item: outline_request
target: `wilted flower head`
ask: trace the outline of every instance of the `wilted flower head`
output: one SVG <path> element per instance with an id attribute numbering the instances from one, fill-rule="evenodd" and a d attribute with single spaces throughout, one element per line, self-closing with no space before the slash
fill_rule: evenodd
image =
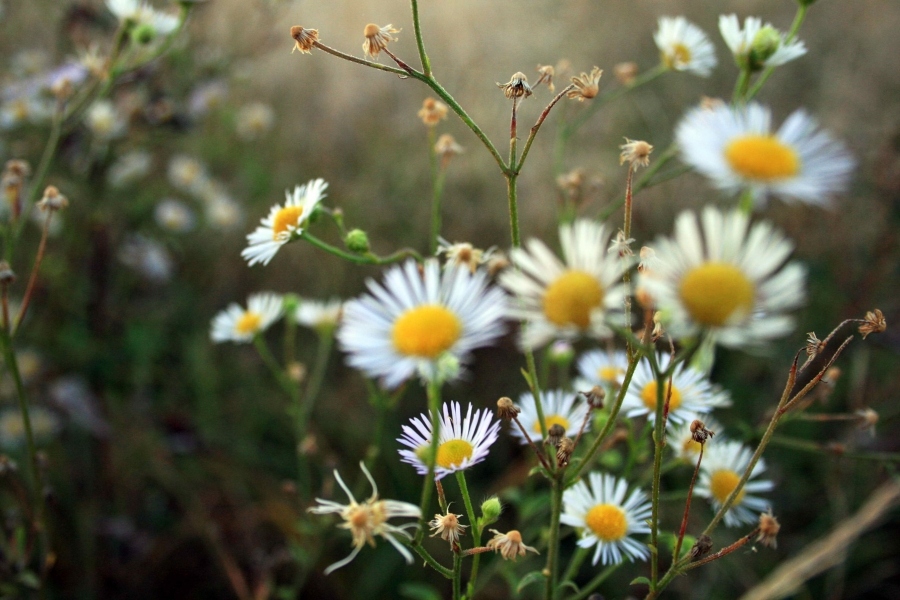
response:
<path id="1" fill-rule="evenodd" d="M 375 547 L 375 537 L 380 536 L 386 540 L 411 564 L 413 560 L 411 553 L 394 536 L 412 539 L 406 530 L 417 526 L 416 522 L 398 526 L 388 523 L 389 519 L 399 517 L 419 518 L 421 514 L 418 507 L 409 503 L 393 500 L 379 500 L 377 485 L 362 461 L 360 467 L 374 490 L 372 494 L 364 503 L 358 503 L 335 469 L 335 478 L 350 500 L 349 504 L 345 505 L 329 500 L 315 499 L 320 504 L 307 510 L 314 514 L 338 514 L 344 521 L 337 527 L 351 531 L 353 551 L 345 558 L 327 567 L 324 572 L 326 575 L 350 563 L 356 556 L 365 544 Z"/>
<path id="2" fill-rule="evenodd" d="M 394 29 L 391 24 L 381 27 L 375 24 L 371 23 L 365 26 L 364 31 L 365 40 L 362 45 L 365 55 L 373 58 L 377 57 L 381 51 L 386 49 L 388 43 L 398 40 L 392 34 L 400 32 L 400 29 Z"/>
<path id="3" fill-rule="evenodd" d="M 538 65 L 537 70 L 539 74 L 539 77 L 537 81 L 534 85 L 535 88 L 542 83 L 546 84 L 550 92 L 555 92 L 555 86 L 553 83 L 553 78 L 555 74 L 555 68 L 551 65 Z"/>
<path id="4" fill-rule="evenodd" d="M 635 140 L 631 140 L 626 137 L 626 143 L 620 146 L 621 151 L 620 158 L 620 164 L 627 162 L 634 168 L 641 166 L 645 167 L 649 165 L 649 157 L 654 147 L 645 141 Z"/>
<path id="5" fill-rule="evenodd" d="M 475 247 L 470 243 L 466 242 L 459 242 L 451 244 L 446 239 L 440 238 L 439 241 L 438 255 L 444 255 L 446 258 L 445 268 L 466 267 L 473 275 L 478 267 L 486 263 L 490 258 L 494 249 L 483 250 Z"/>
<path id="6" fill-rule="evenodd" d="M 46 187 L 43 197 L 37 204 L 40 209 L 46 211 L 55 211 L 63 209 L 67 207 L 69 203 L 67 198 L 59 192 L 59 190 L 54 186 L 51 185 Z"/>
<path id="7" fill-rule="evenodd" d="M 567 93 L 567 98 L 575 99 L 582 101 L 595 98 L 599 92 L 599 81 L 603 71 L 600 68 L 595 66 L 589 74 L 582 72 L 580 76 L 572 77 L 571 80 L 575 87 Z"/>
<path id="8" fill-rule="evenodd" d="M 424 100 L 422 107 L 418 112 L 418 116 L 426 126 L 434 126 L 442 120 L 446 118 L 448 111 L 448 106 L 440 101 L 429 97 Z"/>
<path id="9" fill-rule="evenodd" d="M 292 52 L 298 50 L 302 53 L 310 54 L 313 47 L 318 40 L 318 31 L 315 29 L 306 29 L 300 26 L 292 26 L 290 29 L 290 35 L 295 41 L 295 45 Z"/>
<path id="10" fill-rule="evenodd" d="M 503 84 L 498 82 L 497 86 L 503 90 L 504 94 L 507 99 L 518 98 L 526 98 L 532 95 L 533 91 L 531 87 L 528 83 L 527 77 L 521 72 L 516 72 L 507 83 Z"/>
<path id="11" fill-rule="evenodd" d="M 766 512 L 759 515 L 759 532 L 756 541 L 767 547 L 773 548 L 777 548 L 777 541 L 776 537 L 780 529 L 780 525 L 777 519 L 772 513 L 771 508 Z"/>
<path id="12" fill-rule="evenodd" d="M 459 145 L 451 134 L 442 134 L 437 141 L 434 149 L 436 154 L 441 157 L 441 163 L 442 167 L 446 167 L 449 162 L 454 156 L 459 154 L 464 151 L 463 147 Z"/>
<path id="13" fill-rule="evenodd" d="M 886 329 L 886 320 L 881 310 L 876 308 L 872 311 L 867 311 L 863 324 L 859 326 L 859 331 L 862 335 L 864 340 L 870 333 L 883 333 Z"/>
<path id="14" fill-rule="evenodd" d="M 637 64 L 633 62 L 624 62 L 614 65 L 614 76 L 620 83 L 627 86 L 632 84 L 637 75 L 639 68 Z"/>
<path id="15" fill-rule="evenodd" d="M 448 511 L 445 515 L 435 514 L 435 518 L 429 522 L 429 526 L 434 532 L 431 537 L 439 535 L 443 539 L 451 544 L 458 543 L 461 535 L 465 533 L 466 526 L 459 523 L 459 519 L 461 516 Z"/>
<path id="16" fill-rule="evenodd" d="M 492 550 L 500 553 L 504 560 L 511 560 L 515 562 L 519 556 L 525 556 L 527 550 L 539 554 L 535 548 L 525 545 L 523 542 L 521 534 L 518 530 L 511 530 L 506 533 L 502 533 L 494 529 L 489 530 L 496 535 L 485 545 Z"/>

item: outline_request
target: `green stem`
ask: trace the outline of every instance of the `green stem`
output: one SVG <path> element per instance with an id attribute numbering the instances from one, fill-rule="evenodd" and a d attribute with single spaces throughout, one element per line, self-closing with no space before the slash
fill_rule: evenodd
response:
<path id="1" fill-rule="evenodd" d="M 314 236 L 307 231 L 303 231 L 299 238 L 308 242 L 318 248 L 341 258 L 359 265 L 383 265 L 395 263 L 411 257 L 420 262 L 423 260 L 420 254 L 414 250 L 410 249 L 401 249 L 387 256 L 381 257 L 370 252 L 365 254 L 353 254 L 336 247 Z"/>
<path id="2" fill-rule="evenodd" d="M 299 386 L 293 381 L 290 378 L 274 356 L 261 335 L 257 334 L 253 339 L 254 345 L 266 366 L 295 405 L 299 402 L 300 394 Z"/>
<path id="3" fill-rule="evenodd" d="M 424 561 L 436 571 L 448 579 L 453 579 L 455 573 L 450 569 L 443 566 L 422 547 L 420 543 L 413 542 L 412 547 L 414 551 L 422 557 Z"/>
<path id="4" fill-rule="evenodd" d="M 650 590 L 656 590 L 659 576 L 659 547 L 658 542 L 660 491 L 662 456 L 665 443 L 666 431 L 666 421 L 664 413 L 666 401 L 664 394 L 671 388 L 665 374 L 660 374 L 657 369 L 656 410 L 654 425 L 654 438 L 655 444 L 653 470 L 651 528 L 651 579 Z"/>
<path id="5" fill-rule="evenodd" d="M 799 4 L 794 20 L 788 33 L 785 39 L 785 43 L 790 43 L 796 36 L 806 16 L 809 6 L 805 5 Z M 753 99 L 760 91 L 774 71 L 776 67 L 768 67 L 760 76 L 749 91 L 746 96 L 747 101 Z"/>
<path id="6" fill-rule="evenodd" d="M 14 381 L 25 433 L 26 444 L 33 480 L 35 505 L 33 515 L 32 527 L 37 536 L 39 543 L 39 576 L 43 578 L 45 567 L 45 558 L 50 550 L 45 525 L 46 503 L 44 495 L 44 486 L 37 455 L 27 398 L 9 332 L 6 328 L 0 327 L 0 344 L 6 366 Z"/>
<path id="7" fill-rule="evenodd" d="M 752 189 L 748 187 L 742 193 L 739 200 L 738 205 L 739 210 L 746 215 L 752 215 L 754 204 L 754 194 Z"/>
<path id="8" fill-rule="evenodd" d="M 900 462 L 900 453 L 888 452 L 866 452 L 850 450 L 846 450 L 843 446 L 839 445 L 821 444 L 809 441 L 782 436 L 773 436 L 770 440 L 770 444 L 781 447 L 789 448 L 812 453 L 821 454 L 837 458 L 847 458 L 859 460 L 868 460 L 890 462 Z"/>
<path id="9" fill-rule="evenodd" d="M 566 582 L 573 581 L 577 575 L 580 568 L 589 553 L 589 549 L 578 546 L 576 549 L 562 578 L 562 582 L 565 584 Z"/>
<path id="10" fill-rule="evenodd" d="M 431 499 L 440 435 L 440 418 L 441 386 L 439 382 L 432 381 L 428 383 L 427 394 L 432 426 L 430 444 L 426 458 L 428 465 L 428 471 L 423 482 L 423 486 L 420 504 L 420 521 L 418 530 L 413 542 L 414 547 L 420 546 L 425 534 L 425 529 L 428 521 L 427 516 Z"/>
<path id="11" fill-rule="evenodd" d="M 568 600 L 584 600 L 610 576 L 615 572 L 622 563 L 616 563 L 608 566 L 599 573 L 589 582 L 583 586 L 577 594 L 569 598 Z"/>
<path id="12" fill-rule="evenodd" d="M 746 100 L 745 96 L 747 95 L 749 83 L 751 75 L 751 71 L 749 67 L 742 67 L 738 78 L 735 83 L 732 100 L 732 105 L 737 105 L 744 104 Z"/>
<path id="13" fill-rule="evenodd" d="M 414 76 L 414 74 L 402 69 L 363 59 L 344 53 L 325 45 L 320 42 L 316 41 L 314 46 L 325 52 L 354 63 L 399 75 L 403 77 Z"/>
<path id="14" fill-rule="evenodd" d="M 558 577 L 560 517 L 562 509 L 563 481 L 563 471 L 557 471 L 551 481 L 551 519 L 549 531 L 547 564 L 545 568 L 546 572 L 545 600 L 555 600 L 558 587 Z"/>
<path id="15" fill-rule="evenodd" d="M 668 67 L 661 63 L 659 65 L 637 76 L 630 84 L 602 94 L 591 102 L 590 106 L 583 111 L 569 125 L 565 127 L 567 141 L 568 137 L 578 129 L 603 106 L 608 103 L 614 101 L 635 89 L 649 83 L 668 71 Z"/>
<path id="16" fill-rule="evenodd" d="M 569 85 L 553 98 L 549 104 L 544 108 L 536 123 L 531 129 L 522 152 L 521 159 L 512 167 L 516 172 L 520 172 L 529 152 L 533 142 L 540 128 L 554 106 L 570 90 L 575 86 Z"/>
<path id="17" fill-rule="evenodd" d="M 657 157 L 643 173 L 633 184 L 632 189 L 632 194 L 635 194 L 651 185 L 651 180 L 659 170 L 678 154 L 678 146 L 673 143 Z M 625 196 L 606 207 L 598 216 L 599 220 L 604 221 L 608 219 L 610 215 L 620 208 L 625 202 Z"/>
<path id="18" fill-rule="evenodd" d="M 453 557 L 452 595 L 453 600 L 461 600 L 461 570 L 462 561 L 460 552 L 454 550 Z M 475 555 L 476 559 L 480 555 Z"/>
<path id="19" fill-rule="evenodd" d="M 332 332 L 320 332 L 315 366 L 304 393 L 302 406 L 298 407 L 300 418 L 298 426 L 300 432 L 305 436 L 309 418 L 312 412 L 324 380 L 334 339 Z"/>
<path id="20" fill-rule="evenodd" d="M 473 547 L 477 548 L 481 546 L 481 537 L 482 533 L 481 524 L 474 510 L 465 477 L 464 471 L 461 470 L 456 472 L 456 477 L 464 503 L 465 508 L 471 525 L 471 532 L 473 540 Z M 469 580 L 467 587 L 467 595 L 473 598 L 477 579 L 480 558 L 480 554 L 475 554 L 472 559 L 472 563 Z"/>
<path id="21" fill-rule="evenodd" d="M 423 37 L 422 35 L 417 0 L 411 0 L 411 9 L 417 47 L 424 74 L 428 78 L 432 78 L 432 73 L 429 59 L 425 50 Z"/>

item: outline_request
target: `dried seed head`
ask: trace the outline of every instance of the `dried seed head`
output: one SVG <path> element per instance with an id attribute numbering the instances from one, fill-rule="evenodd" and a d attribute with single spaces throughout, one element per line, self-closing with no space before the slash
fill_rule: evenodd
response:
<path id="1" fill-rule="evenodd" d="M 551 93 L 555 91 L 555 86 L 553 83 L 553 78 L 555 74 L 555 70 L 553 66 L 549 65 L 538 65 L 537 70 L 539 74 L 539 77 L 537 81 L 534 85 L 535 88 L 542 83 L 545 83 Z"/>
<path id="2" fill-rule="evenodd" d="M 416 113 L 426 126 L 434 126 L 447 117 L 448 111 L 448 106 L 442 102 L 433 98 L 426 98 L 423 102 L 422 108 Z"/>
<path id="3" fill-rule="evenodd" d="M 429 522 L 429 526 L 434 532 L 431 537 L 439 536 L 452 545 L 458 543 L 461 535 L 464 534 L 467 527 L 459 523 L 460 515 L 448 512 L 445 515 L 435 514 L 435 518 Z"/>
<path id="4" fill-rule="evenodd" d="M 568 465 L 570 457 L 574 451 L 575 447 L 574 441 L 567 437 L 563 437 L 560 441 L 557 447 L 557 463 L 560 468 Z"/>
<path id="5" fill-rule="evenodd" d="M 773 548 L 777 548 L 777 541 L 776 537 L 780 529 L 780 524 L 769 509 L 767 512 L 759 514 L 759 534 L 755 541 L 767 547 Z"/>
<path id="6" fill-rule="evenodd" d="M 495 277 L 500 273 L 510 266 L 509 260 L 507 258 L 503 253 L 498 251 L 493 253 L 487 263 L 487 269 L 490 276 Z"/>
<path id="7" fill-rule="evenodd" d="M 653 322 L 654 326 L 651 332 L 651 337 L 654 342 L 661 338 L 665 335 L 665 331 L 664 327 L 662 323 L 662 311 L 655 311 L 653 315 Z"/>
<path id="8" fill-rule="evenodd" d="M 712 548 L 712 539 L 707 535 L 700 535 L 697 539 L 691 549 L 690 553 L 690 557 L 692 561 L 699 559 L 709 553 Z"/>
<path id="9" fill-rule="evenodd" d="M 528 83 L 527 77 L 521 72 L 514 73 L 509 82 L 503 84 L 497 82 L 497 86 L 503 90 L 504 94 L 507 99 L 520 98 L 526 98 L 532 95 L 533 91 L 531 87 Z"/>
<path id="10" fill-rule="evenodd" d="M 556 180 L 557 186 L 567 197 L 574 199 L 580 198 L 586 177 L 583 169 L 577 168 L 569 172 L 558 176 Z"/>
<path id="11" fill-rule="evenodd" d="M 558 447 L 561 440 L 565 436 L 566 430 L 562 425 L 558 424 L 553 424 L 548 430 L 548 435 L 546 443 L 554 447 Z"/>
<path id="12" fill-rule="evenodd" d="M 606 392 L 600 385 L 596 385 L 590 390 L 582 393 L 585 397 L 589 406 L 593 409 L 599 409 L 603 408 Z"/>
<path id="13" fill-rule="evenodd" d="M 868 311 L 865 316 L 864 323 L 859 327 L 859 331 L 862 335 L 864 340 L 870 333 L 883 333 L 886 329 L 886 320 L 881 310 L 876 308 L 874 311 Z"/>
<path id="14" fill-rule="evenodd" d="M 815 332 L 808 332 L 807 335 L 806 352 L 810 359 L 814 358 L 824 347 L 824 343 L 818 339 Z"/>
<path id="15" fill-rule="evenodd" d="M 615 238 L 610 242 L 610 246 L 608 249 L 608 253 L 615 254 L 620 258 L 632 257 L 634 254 L 630 247 L 631 244 L 635 241 L 634 238 L 626 238 L 625 234 L 623 230 L 619 230 Z"/>
<path id="16" fill-rule="evenodd" d="M 4 179 L 13 177 L 23 179 L 30 175 L 30 166 L 27 161 L 16 159 L 11 159 L 6 162 L 3 174 Z"/>
<path id="17" fill-rule="evenodd" d="M 639 67 L 635 62 L 624 62 L 623 63 L 619 63 L 614 66 L 614 74 L 617 80 L 622 84 L 628 86 L 632 84 L 637 75 Z"/>
<path id="18" fill-rule="evenodd" d="M 501 397 L 497 402 L 497 417 L 504 420 L 510 420 L 518 416 L 521 410 L 519 407 L 517 407 L 509 397 Z"/>
<path id="19" fill-rule="evenodd" d="M 368 23 L 364 29 L 364 34 L 365 40 L 362 45 L 365 55 L 373 58 L 377 57 L 381 51 L 386 49 L 388 43 L 398 40 L 392 34 L 400 32 L 400 29 L 394 29 L 391 24 L 381 27 L 372 23 Z"/>
<path id="20" fill-rule="evenodd" d="M 635 169 L 640 166 L 645 167 L 649 165 L 649 157 L 654 147 L 645 141 L 635 140 L 631 140 L 626 137 L 626 143 L 620 146 L 621 151 L 620 158 L 620 165 L 629 162 L 630 166 Z"/>
<path id="21" fill-rule="evenodd" d="M 448 134 L 442 134 L 437 141 L 434 149 L 437 155 L 441 157 L 441 166 L 445 168 L 451 159 L 455 156 L 464 152 L 463 147 L 458 144 L 452 135 Z"/>
<path id="22" fill-rule="evenodd" d="M 602 70 L 595 66 L 592 70 L 590 74 L 582 72 L 580 76 L 570 78 L 575 87 L 567 93 L 567 98 L 576 99 L 583 102 L 586 99 L 592 99 L 598 95 L 599 91 L 599 81 L 602 74 Z"/>
<path id="23" fill-rule="evenodd" d="M 692 434 L 692 440 L 700 444 L 705 444 L 706 440 L 716 435 L 713 431 L 706 429 L 705 425 L 702 421 L 695 419 L 690 426 L 690 430 Z"/>
<path id="24" fill-rule="evenodd" d="M 486 547 L 496 552 L 500 552 L 504 560 L 511 560 L 516 561 L 518 556 L 525 556 L 527 550 L 539 554 L 535 548 L 527 546 L 523 543 L 521 533 L 517 530 L 511 530 L 506 533 L 501 533 L 494 529 L 489 530 L 496 535 L 486 543 Z"/>
<path id="25" fill-rule="evenodd" d="M 55 211 L 63 209 L 68 206 L 68 199 L 60 193 L 58 189 L 54 186 L 51 185 L 46 187 L 43 197 L 36 205 L 42 210 L 46 210 Z"/>
<path id="26" fill-rule="evenodd" d="M 300 26 L 291 26 L 290 31 L 291 36 L 295 41 L 295 45 L 291 53 L 298 50 L 302 53 L 310 54 L 312 49 L 319 38 L 317 29 L 306 29 Z"/>

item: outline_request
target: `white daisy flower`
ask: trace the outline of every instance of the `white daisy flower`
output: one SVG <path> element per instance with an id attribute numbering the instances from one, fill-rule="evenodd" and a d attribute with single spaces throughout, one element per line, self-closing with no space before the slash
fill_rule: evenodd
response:
<path id="1" fill-rule="evenodd" d="M 764 221 L 750 225 L 748 216 L 737 210 L 725 213 L 707 206 L 700 219 L 690 211 L 683 212 L 676 220 L 674 239 L 660 238 L 654 245 L 660 260 L 655 270 L 639 275 L 639 283 L 652 297 L 662 314 L 668 333 L 678 339 L 705 331 L 721 345 L 737 348 L 760 344 L 793 331 L 793 319 L 783 313 L 802 305 L 804 298 L 805 271 L 797 262 L 784 265 L 793 245 Z"/>
<path id="2" fill-rule="evenodd" d="M 729 441 L 724 443 L 707 443 L 704 453 L 700 477 L 695 489 L 695 493 L 710 500 L 715 510 L 719 509 L 738 484 L 752 457 L 753 451 L 737 442 Z M 760 459 L 755 466 L 748 481 L 724 516 L 725 526 L 735 526 L 745 523 L 756 523 L 757 515 L 768 508 L 769 503 L 763 499 L 753 495 L 753 493 L 771 491 L 774 487 L 774 483 L 768 480 L 754 481 L 765 469 L 764 460 Z"/>
<path id="3" fill-rule="evenodd" d="M 703 30 L 683 17 L 661 17 L 658 22 L 658 29 L 654 35 L 654 40 L 661 53 L 661 60 L 666 67 L 678 71 L 689 71 L 703 77 L 708 77 L 717 64 L 714 46 Z"/>
<path id="4" fill-rule="evenodd" d="M 315 179 L 301 186 L 295 186 L 293 193 L 287 190 L 284 204 L 277 204 L 272 207 L 268 216 L 261 220 L 261 225 L 252 233 L 247 235 L 248 245 L 241 253 L 251 266 L 257 263 L 268 264 L 283 245 L 299 238 L 307 221 L 324 196 L 324 192 L 328 185 L 323 179 Z"/>
<path id="5" fill-rule="evenodd" d="M 294 317 L 297 323 L 304 326 L 318 331 L 325 330 L 331 330 L 339 324 L 343 308 L 343 301 L 339 299 L 333 299 L 326 301 L 319 301 L 304 299 L 300 299 L 300 303 L 295 312 Z"/>
<path id="6" fill-rule="evenodd" d="M 645 560 L 650 556 L 646 546 L 630 537 L 637 534 L 649 533 L 650 529 L 645 522 L 651 516 L 651 505 L 645 493 L 637 489 L 627 495 L 627 482 L 607 474 L 591 473 L 588 477 L 590 483 L 580 480 L 563 494 L 563 513 L 560 518 L 560 522 L 581 530 L 581 536 L 577 543 L 579 547 L 586 548 L 596 546 L 593 557 L 593 564 L 618 564 L 625 558 L 631 561 L 636 559 Z"/>
<path id="7" fill-rule="evenodd" d="M 610 315 L 611 311 L 621 313 L 624 299 L 624 289 L 621 283 L 622 272 L 627 266 L 626 262 L 607 253 L 610 234 L 605 227 L 591 220 L 579 219 L 573 223 L 560 227 L 560 240 L 565 263 L 559 261 L 543 242 L 533 238 L 527 242 L 526 249 L 516 248 L 511 249 L 511 259 L 518 268 L 505 271 L 500 278 L 500 284 L 518 297 L 520 303 L 509 310 L 510 317 L 528 322 L 523 331 L 521 346 L 528 348 L 541 346 L 557 338 L 571 339 L 584 335 L 601 338 L 609 337 L 612 333 L 604 320 L 612 317 L 622 321 L 621 314 Z"/>
<path id="8" fill-rule="evenodd" d="M 282 316 L 283 299 L 280 295 L 272 293 L 258 293 L 249 296 L 246 310 L 237 303 L 233 303 L 214 317 L 211 328 L 211 339 L 215 342 L 231 341 L 236 342 L 249 342 L 258 334 L 264 331 Z"/>
<path id="9" fill-rule="evenodd" d="M 586 391 L 596 385 L 602 386 L 609 394 L 612 389 L 619 387 L 623 381 L 629 363 L 626 352 L 619 350 L 593 350 L 582 354 L 577 363 L 579 378 L 576 384 L 576 389 Z"/>
<path id="10" fill-rule="evenodd" d="M 759 17 L 747 17 L 744 22 L 744 28 L 741 29 L 738 17 L 732 13 L 731 15 L 721 15 L 719 19 L 719 30 L 724 40 L 734 56 L 739 67 L 756 71 L 768 67 L 779 66 L 806 54 L 805 44 L 799 40 L 788 42 L 786 34 L 779 31 L 767 22 L 764 26 Z"/>
<path id="11" fill-rule="evenodd" d="M 588 413 L 589 407 L 586 402 L 580 401 L 576 393 L 559 390 L 540 391 L 540 396 L 545 422 L 548 429 L 554 425 L 560 425 L 566 430 L 566 436 L 574 438 L 578 433 Z M 535 442 L 539 442 L 543 439 L 539 420 L 532 394 L 528 392 L 521 395 L 519 405 L 521 411 L 518 417 L 520 424 L 529 434 L 530 439 Z M 528 443 L 519 428 L 511 428 L 512 433 L 524 444 Z"/>
<path id="12" fill-rule="evenodd" d="M 377 485 L 362 461 L 360 467 L 374 490 L 371 497 L 361 504 L 356 501 L 352 493 L 342 480 L 338 472 L 334 471 L 335 478 L 350 500 L 349 504 L 343 505 L 338 502 L 316 498 L 319 505 L 308 509 L 313 514 L 338 514 L 344 521 L 337 527 L 351 531 L 353 543 L 353 551 L 345 558 L 327 567 L 324 572 L 325 576 L 350 563 L 356 556 L 365 544 L 375 545 L 375 536 L 380 536 L 390 542 L 405 559 L 408 564 L 412 564 L 413 557 L 409 550 L 395 538 L 400 537 L 411 541 L 412 537 L 406 530 L 417 527 L 417 521 L 399 526 L 388 523 L 390 519 L 397 517 L 420 518 L 421 514 L 418 506 L 405 502 L 394 500 L 379 500 Z"/>
<path id="13" fill-rule="evenodd" d="M 348 353 L 347 363 L 373 377 L 382 377 L 385 387 L 394 388 L 417 372 L 426 381 L 453 379 L 460 374 L 459 364 L 466 361 L 474 348 L 488 345 L 504 333 L 503 317 L 506 311 L 506 295 L 498 288 L 490 285 L 486 274 L 482 270 L 472 274 L 465 268 L 441 270 L 437 259 L 428 259 L 421 268 L 412 260 L 401 266 L 393 266 L 385 275 L 383 285 L 371 280 L 367 282 L 370 294 L 346 303 L 338 338 L 344 351 Z"/>
<path id="14" fill-rule="evenodd" d="M 672 448 L 677 458 L 695 464 L 700 451 L 700 444 L 693 439 L 693 433 L 690 428 L 693 421 L 698 420 L 702 421 L 706 429 L 716 435 L 706 442 L 706 450 L 704 450 L 704 460 L 707 451 L 713 443 L 718 444 L 723 444 L 725 439 L 722 433 L 723 427 L 715 418 L 698 412 L 692 415 L 688 415 L 681 424 L 668 434 L 666 444 Z"/>
<path id="15" fill-rule="evenodd" d="M 180 21 L 179 17 L 173 14 L 155 10 L 147 2 L 138 0 L 107 0 L 106 3 L 109 10 L 121 21 L 130 21 L 136 24 L 151 25 L 156 34 L 164 36 L 172 32 L 177 28 Z"/>
<path id="16" fill-rule="evenodd" d="M 855 162 L 842 143 L 836 140 L 827 132 L 818 128 L 817 122 L 802 110 L 795 111 L 782 125 L 776 133 L 771 132 L 771 112 L 755 102 L 742 107 L 734 108 L 724 105 L 708 108 L 695 108 L 684 117 L 677 127 L 675 136 L 683 160 L 712 181 L 717 188 L 734 193 L 750 188 L 757 202 L 762 203 L 770 193 L 786 199 L 822 205 L 828 203 L 830 197 L 846 189 Z"/>
<path id="17" fill-rule="evenodd" d="M 492 412 L 488 409 L 483 409 L 472 412 L 473 406 L 469 404 L 464 418 L 462 417 L 460 404 L 456 401 L 443 404 L 439 428 L 439 442 L 435 467 L 435 479 L 440 479 L 451 473 L 465 469 L 484 460 L 487 456 L 489 447 L 497 440 L 500 425 L 500 421 L 494 421 Z M 428 475 L 428 466 L 423 458 L 430 448 L 432 437 L 431 418 L 425 414 L 410 419 L 410 426 L 402 425 L 403 435 L 396 440 L 412 450 L 399 450 L 403 462 L 413 465 L 420 475 Z"/>
<path id="18" fill-rule="evenodd" d="M 669 412 L 666 424 L 679 424 L 685 422 L 693 413 L 706 413 L 715 408 L 730 406 L 731 402 L 727 394 L 709 382 L 704 373 L 688 367 L 683 367 L 676 370 L 671 379 L 671 395 L 669 399 Z M 644 358 L 638 364 L 623 401 L 622 408 L 629 418 L 646 415 L 650 421 L 655 421 L 658 395 L 658 386 L 656 378 L 648 360 Z M 664 371 L 668 368 L 671 360 L 669 354 L 659 354 L 657 358 L 659 368 Z M 663 392 L 664 403 L 668 389 Z"/>

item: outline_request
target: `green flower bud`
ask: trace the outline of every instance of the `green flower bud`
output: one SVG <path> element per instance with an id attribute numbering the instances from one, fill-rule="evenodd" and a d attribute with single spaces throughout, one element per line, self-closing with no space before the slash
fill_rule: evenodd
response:
<path id="1" fill-rule="evenodd" d="M 781 35 L 779 31 L 773 27 L 769 26 L 765 26 L 759 30 L 752 43 L 748 59 L 751 70 L 761 70 L 766 62 L 779 48 L 781 44 Z"/>
<path id="2" fill-rule="evenodd" d="M 358 254 L 363 254 L 369 252 L 370 248 L 368 237 L 366 233 L 359 229 L 353 229 L 345 236 L 345 246 L 352 252 Z"/>
<path id="3" fill-rule="evenodd" d="M 138 25 L 131 31 L 131 35 L 134 42 L 141 45 L 146 45 L 152 42 L 156 37 L 156 31 L 152 24 L 143 23 Z"/>
<path id="4" fill-rule="evenodd" d="M 497 521 L 502 511 L 502 505 L 500 501 L 495 495 L 482 502 L 481 509 L 482 517 L 480 521 L 482 527 L 488 525 Z"/>
<path id="5" fill-rule="evenodd" d="M 283 296 L 283 307 L 284 313 L 288 313 L 292 314 L 296 311 L 300 304 L 301 300 L 297 295 L 288 293 Z"/>
<path id="6" fill-rule="evenodd" d="M 575 354 L 572 346 L 569 342 L 563 341 L 558 341 L 551 345 L 548 351 L 548 357 L 551 362 L 558 365 L 568 365 L 573 359 Z"/>

